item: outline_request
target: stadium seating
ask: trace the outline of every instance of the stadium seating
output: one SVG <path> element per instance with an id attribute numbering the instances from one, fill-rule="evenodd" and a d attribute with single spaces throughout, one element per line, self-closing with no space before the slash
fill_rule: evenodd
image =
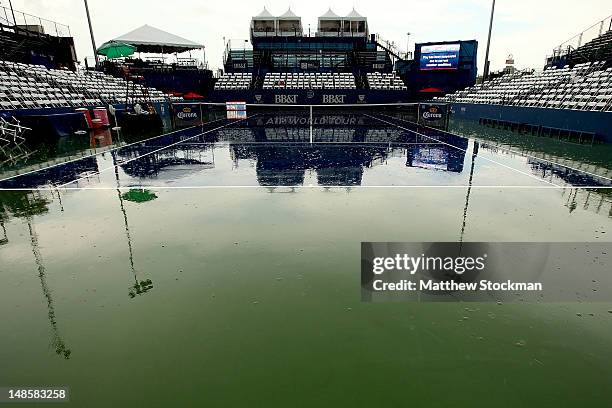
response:
<path id="1" fill-rule="evenodd" d="M 403 81 L 395 72 L 391 73 L 385 73 L 376 72 L 367 74 L 367 79 L 370 89 L 387 90 L 408 90 L 405 84 Z"/>
<path id="2" fill-rule="evenodd" d="M 612 111 L 612 67 L 607 67 L 606 62 L 596 62 L 579 64 L 571 68 L 567 66 L 560 69 L 550 68 L 540 72 L 530 71 L 504 75 L 481 85 L 477 85 L 444 97 L 434 99 L 451 102 L 502 105 L 545 108 L 597 111 Z"/>
<path id="3" fill-rule="evenodd" d="M 250 89 L 252 80 L 252 73 L 225 73 L 216 83 L 214 89 L 219 90 L 237 90 Z"/>
<path id="4" fill-rule="evenodd" d="M 569 61 L 581 63 L 592 61 L 602 61 L 608 59 L 612 59 L 612 30 L 611 30 L 574 50 L 570 52 Z"/>
<path id="5" fill-rule="evenodd" d="M 65 70 L 48 69 L 44 66 L 10 62 L 0 60 L 0 110 L 64 107 L 73 107 L 92 106 L 121 103 L 125 102 L 127 94 L 131 103 L 141 102 L 161 102 L 169 100 L 177 100 L 177 98 L 168 96 L 157 90 L 97 72 L 76 72 Z"/>
<path id="6" fill-rule="evenodd" d="M 355 76 L 351 73 L 267 73 L 263 83 L 263 89 L 356 89 Z"/>

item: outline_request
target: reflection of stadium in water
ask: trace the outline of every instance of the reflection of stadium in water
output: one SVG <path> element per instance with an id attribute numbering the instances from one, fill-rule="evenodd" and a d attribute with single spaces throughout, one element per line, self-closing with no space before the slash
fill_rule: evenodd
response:
<path id="1" fill-rule="evenodd" d="M 33 186 L 37 187 L 51 185 L 60 185 L 90 174 L 95 175 L 99 170 L 96 158 L 92 156 L 60 165 L 62 166 L 48 167 L 19 177 L 11 178 L 2 181 L 1 188 L 9 189 L 12 188 L 28 188 Z"/>
<path id="2" fill-rule="evenodd" d="M 406 166 L 460 173 L 463 169 L 463 163 L 468 143 L 467 139 L 449 136 L 453 139 L 439 142 L 431 137 L 407 131 L 357 115 L 320 115 L 312 122 L 321 126 L 304 126 L 301 121 L 308 125 L 308 118 L 301 115 L 260 115 L 245 126 L 225 128 L 158 151 L 155 146 L 137 145 L 118 151 L 118 162 L 125 173 L 133 177 L 159 177 L 163 172 L 165 180 L 169 174 L 173 179 L 214 167 L 214 151 L 223 147 L 217 142 L 229 142 L 231 156 L 237 165 L 239 160 L 251 160 L 255 162 L 257 181 L 261 186 L 298 186 L 304 184 L 307 171 L 312 171 L 319 186 L 357 186 L 362 184 L 364 169 L 383 164 L 390 157 L 406 156 Z"/>
<path id="3" fill-rule="evenodd" d="M 318 184 L 324 186 L 356 186 L 361 185 L 364 169 L 383 164 L 388 158 L 406 156 L 406 166 L 461 173 L 466 153 L 445 145 L 425 146 L 421 145 L 393 146 L 381 143 L 375 143 L 352 145 L 344 144 L 340 145 L 319 143 L 311 144 L 250 144 L 238 143 L 231 145 L 233 161 L 249 159 L 256 162 L 257 177 L 260 185 L 268 186 L 275 185 L 283 186 L 302 185 L 307 170 L 315 170 Z"/>
<path id="4" fill-rule="evenodd" d="M 559 179 L 573 186 L 604 187 L 608 187 L 612 186 L 612 182 L 609 178 L 574 170 L 567 167 L 536 158 L 529 158 L 528 163 L 535 174 L 544 179 Z"/>
<path id="5" fill-rule="evenodd" d="M 160 147 L 136 145 L 132 147 L 119 150 L 117 153 L 119 164 L 123 171 L 130 176 L 135 177 L 156 177 L 162 172 L 167 173 L 171 172 L 174 179 L 186 176 L 214 166 L 214 149 L 212 144 L 203 144 L 184 143 L 159 150 Z"/>
<path id="6" fill-rule="evenodd" d="M 562 157 L 550 156 L 544 158 L 536 156 L 541 153 L 537 151 L 527 151 L 527 164 L 534 175 L 544 180 L 562 185 L 566 183 L 569 185 L 579 187 L 612 187 L 612 171 L 608 168 L 594 164 L 571 160 Z M 519 157 L 525 153 L 517 154 L 507 147 L 501 144 L 494 142 L 483 142 L 482 148 L 497 155 L 504 155 L 512 157 Z"/>
<path id="7" fill-rule="evenodd" d="M 391 151 L 387 145 L 368 145 L 298 144 L 231 144 L 232 157 L 235 162 L 246 159 L 256 161 L 257 180 L 261 186 L 288 186 L 303 185 L 306 171 L 311 170 L 316 172 L 318 184 L 324 186 L 356 186 L 361 184 L 364 168 L 373 166 L 384 161 Z"/>
<path id="8" fill-rule="evenodd" d="M 407 166 L 427 169 L 449 171 L 449 172 L 462 173 L 467 145 L 466 139 L 465 149 L 459 150 L 447 145 L 412 145 L 407 148 Z"/>

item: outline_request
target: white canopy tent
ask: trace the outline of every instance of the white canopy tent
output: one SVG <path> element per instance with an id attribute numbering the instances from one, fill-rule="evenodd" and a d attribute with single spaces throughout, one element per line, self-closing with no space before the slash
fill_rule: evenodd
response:
<path id="1" fill-rule="evenodd" d="M 278 17 L 278 30 L 280 33 L 280 35 L 294 35 L 301 36 L 303 32 L 302 27 L 301 18 L 299 17 L 289 8 L 285 13 Z"/>
<path id="2" fill-rule="evenodd" d="M 327 12 L 318 18 L 318 25 L 317 34 L 318 36 L 339 35 L 342 30 L 342 18 L 334 12 L 329 8 Z"/>
<path id="3" fill-rule="evenodd" d="M 264 7 L 263 11 L 252 18 L 251 25 L 251 32 L 253 36 L 297 36 L 301 36 L 303 33 L 301 18 L 294 13 L 290 8 L 283 14 L 279 16 L 274 16 Z"/>
<path id="4" fill-rule="evenodd" d="M 136 52 L 151 53 L 181 53 L 187 51 L 198 49 L 203 49 L 204 45 L 192 41 L 176 35 L 148 25 L 143 26 L 109 41 L 112 42 L 125 43 L 136 47 Z"/>
<path id="5" fill-rule="evenodd" d="M 361 15 L 353 8 L 349 14 L 343 18 L 343 33 L 349 33 L 352 35 L 366 35 L 367 37 L 368 31 L 367 22 L 367 18 Z"/>
<path id="6" fill-rule="evenodd" d="M 251 34 L 257 36 L 261 36 L 276 35 L 277 27 L 277 19 L 264 7 L 263 11 L 256 16 L 252 17 L 251 26 Z"/>

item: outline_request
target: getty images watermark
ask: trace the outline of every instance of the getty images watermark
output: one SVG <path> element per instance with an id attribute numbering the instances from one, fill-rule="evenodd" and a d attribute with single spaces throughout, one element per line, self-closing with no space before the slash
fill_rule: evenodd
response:
<path id="1" fill-rule="evenodd" d="M 612 300 L 612 279 L 607 272 L 611 265 L 609 257 L 612 244 L 564 243 L 362 243 L 361 260 L 362 301 L 460 301 L 553 302 L 584 301 L 603 302 Z"/>

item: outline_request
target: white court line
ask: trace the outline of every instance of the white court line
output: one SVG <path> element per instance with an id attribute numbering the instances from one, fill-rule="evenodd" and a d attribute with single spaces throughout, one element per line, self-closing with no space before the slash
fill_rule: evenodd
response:
<path id="1" fill-rule="evenodd" d="M 525 172 L 483 156 L 478 156 L 481 158 L 506 168 L 512 170 L 536 180 L 542 182 L 552 185 L 558 188 L 562 188 L 561 186 Z M 364 115 L 388 124 L 393 125 L 399 128 L 413 133 L 427 138 L 433 140 L 437 140 L 437 139 L 430 137 L 413 130 L 409 129 L 403 127 L 373 116 L 366 114 Z M 438 141 L 441 143 L 447 145 L 456 149 L 467 153 L 467 150 L 458 147 L 448 143 L 442 141 Z M 459 137 L 463 136 L 454 135 L 452 136 Z"/>
<path id="2" fill-rule="evenodd" d="M 590 175 L 594 177 L 600 178 L 605 180 L 612 181 L 612 178 L 596 174 L 588 171 L 582 170 L 566 165 L 555 162 L 551 160 L 546 159 L 525 153 L 515 151 L 504 146 L 500 146 L 496 145 L 495 147 L 510 153 L 516 154 L 520 156 L 527 157 L 543 161 L 581 173 Z M 439 131 L 446 134 L 454 136 L 459 136 L 449 132 L 433 128 L 429 126 L 415 123 L 404 119 L 398 118 L 393 118 L 400 121 L 414 124 L 418 126 L 423 127 L 430 129 Z M 477 137 L 473 138 L 484 144 L 492 142 L 478 137 Z M 460 136 L 463 137 L 468 137 L 466 136 Z"/>
<path id="3" fill-rule="evenodd" d="M 203 125 L 197 125 L 181 129 L 155 136 L 135 142 L 120 146 L 115 147 L 111 149 L 106 150 L 89 155 L 85 156 L 81 156 L 77 158 L 45 167 L 40 169 L 33 170 L 26 172 L 14 175 L 0 180 L 0 182 L 13 179 L 14 178 L 27 175 L 60 166 L 70 163 L 108 153 L 124 148 L 159 138 L 183 131 L 199 127 Z M 224 119 L 218 119 L 207 123 L 212 123 L 217 122 Z"/>
<path id="4" fill-rule="evenodd" d="M 540 185 L 535 186 L 481 185 L 368 185 L 336 185 L 332 186 L 318 185 L 298 185 L 294 186 L 280 185 L 271 186 L 253 185 L 214 185 L 192 186 L 169 186 L 147 185 L 133 185 L 131 186 L 112 186 L 62 187 L 62 191 L 110 191 L 139 189 L 146 190 L 208 190 L 231 189 L 268 189 L 272 188 L 307 189 L 416 189 L 463 189 L 504 190 L 518 190 L 522 189 L 527 190 L 612 190 L 612 187 L 590 186 L 579 186 L 581 187 L 569 186 L 565 187 Z M 5 191 L 50 191 L 54 192 L 58 191 L 59 187 L 43 187 L 39 188 L 12 188 L 8 189 L 0 188 L 0 192 Z"/>
<path id="5" fill-rule="evenodd" d="M 504 146 L 495 145 L 495 148 L 499 148 L 501 150 L 521 156 L 530 158 L 545 162 L 575 171 L 576 172 L 589 175 L 594 177 L 608 181 L 612 181 L 612 178 L 596 174 L 585 170 L 581 170 L 573 167 L 550 160 L 532 155 L 525 153 L 519 152 L 508 148 Z M 485 139 L 481 139 L 476 137 L 474 139 L 478 141 L 483 144 L 491 143 L 492 142 Z"/>
<path id="6" fill-rule="evenodd" d="M 109 167 L 103 169 L 88 175 L 66 183 L 56 186 L 58 188 L 63 188 L 70 184 L 77 183 L 82 180 L 88 179 L 92 177 L 108 170 L 113 169 L 119 165 L 123 165 L 142 158 L 151 154 L 153 154 L 166 149 L 170 147 L 175 146 L 184 142 L 201 136 L 215 131 L 234 124 L 247 120 L 255 116 L 257 116 L 253 115 L 221 126 L 196 135 L 165 146 L 161 148 L 148 152 L 140 156 L 130 159 Z"/>
<path id="7" fill-rule="evenodd" d="M 295 145 L 299 146 L 304 145 L 327 145 L 325 144 L 332 145 L 377 145 L 383 147 L 390 145 L 393 147 L 403 147 L 413 145 L 421 146 L 422 145 L 428 146 L 433 145 L 441 145 L 441 142 L 413 142 L 409 143 L 389 141 L 371 142 L 354 142 L 318 141 L 309 142 L 308 140 L 300 141 L 265 141 L 261 142 L 253 141 L 242 141 L 221 140 L 214 142 L 201 142 L 185 143 L 185 145 L 192 146 L 200 146 L 221 145 L 225 147 L 231 144 L 236 145 L 241 145 L 245 144 L 252 145 Z"/>
<path id="8" fill-rule="evenodd" d="M 393 103 L 385 103 L 363 104 L 319 104 L 315 105 L 309 104 L 277 104 L 255 103 L 250 103 L 244 104 L 248 107 L 256 108 L 257 107 L 274 107 L 278 109 L 299 108 L 308 108 L 312 106 L 314 109 L 334 107 L 340 110 L 347 107 L 360 107 L 362 108 L 386 106 L 418 106 L 419 102 L 408 103 L 397 102 Z M 215 106 L 226 107 L 226 102 L 199 102 L 195 103 L 183 102 L 173 103 L 176 105 L 194 105 L 194 104 L 206 106 Z M 306 109 L 303 113 L 307 113 Z"/>

